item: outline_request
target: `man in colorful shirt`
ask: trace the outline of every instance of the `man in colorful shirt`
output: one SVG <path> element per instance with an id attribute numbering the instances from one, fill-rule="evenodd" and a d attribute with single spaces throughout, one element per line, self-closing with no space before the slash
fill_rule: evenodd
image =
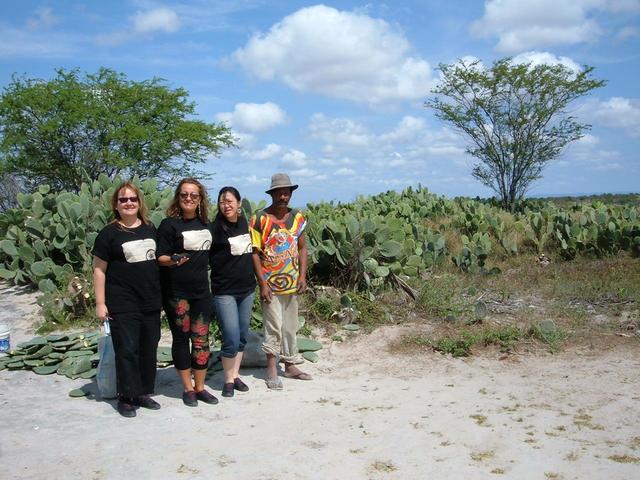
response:
<path id="1" fill-rule="evenodd" d="M 272 198 L 272 204 L 264 210 L 256 212 L 249 223 L 253 249 L 253 263 L 260 290 L 265 338 L 262 348 L 267 357 L 267 387 L 274 389 L 283 389 L 282 382 L 277 375 L 277 354 L 285 364 L 284 377 L 310 381 L 312 376 L 301 371 L 294 365 L 304 362 L 297 348 L 296 335 L 298 328 L 298 303 L 297 294 L 306 291 L 307 250 L 303 233 L 307 222 L 300 211 L 288 207 L 292 192 L 299 186 L 292 183 L 287 174 L 279 173 L 272 176 L 270 188 L 266 191 Z"/>

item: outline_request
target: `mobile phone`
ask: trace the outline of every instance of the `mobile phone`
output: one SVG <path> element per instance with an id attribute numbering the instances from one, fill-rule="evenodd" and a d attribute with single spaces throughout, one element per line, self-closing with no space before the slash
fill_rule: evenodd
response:
<path id="1" fill-rule="evenodd" d="M 183 258 L 189 258 L 189 255 L 185 253 L 181 253 L 183 254 L 172 254 L 170 258 L 171 258 L 172 261 L 177 263 L 178 262 Z"/>

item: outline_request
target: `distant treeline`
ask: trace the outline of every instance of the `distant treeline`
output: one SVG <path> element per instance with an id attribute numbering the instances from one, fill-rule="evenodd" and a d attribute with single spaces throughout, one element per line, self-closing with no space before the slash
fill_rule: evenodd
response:
<path id="1" fill-rule="evenodd" d="M 542 200 L 551 202 L 559 207 L 566 208 L 576 204 L 581 205 L 589 205 L 597 201 L 607 204 L 640 206 L 640 193 L 628 193 L 624 194 L 620 193 L 603 193 L 605 194 L 570 196 L 548 197 L 530 197 L 531 200 Z"/>

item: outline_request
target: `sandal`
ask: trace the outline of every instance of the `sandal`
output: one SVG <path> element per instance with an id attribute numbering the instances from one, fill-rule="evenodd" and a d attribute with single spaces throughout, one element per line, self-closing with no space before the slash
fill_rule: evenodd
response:
<path id="1" fill-rule="evenodd" d="M 312 376 L 310 374 L 303 372 L 299 371 L 298 373 L 292 374 L 294 373 L 289 373 L 285 371 L 284 373 L 284 377 L 292 379 L 305 380 L 312 380 Z"/>
<path id="2" fill-rule="evenodd" d="M 283 384 L 280 378 L 276 377 L 277 378 L 267 378 L 266 377 L 265 382 L 268 388 L 274 390 L 279 390 L 283 389 Z"/>

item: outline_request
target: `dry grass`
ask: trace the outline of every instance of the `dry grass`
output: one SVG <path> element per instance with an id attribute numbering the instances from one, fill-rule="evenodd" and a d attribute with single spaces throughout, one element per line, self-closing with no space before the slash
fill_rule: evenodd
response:
<path id="1" fill-rule="evenodd" d="M 593 424 L 593 418 L 585 412 L 581 410 L 578 414 L 574 416 L 574 424 L 579 428 L 588 428 L 592 430 L 604 430 L 604 427 L 598 424 Z"/>
<path id="2" fill-rule="evenodd" d="M 603 259 L 580 258 L 572 261 L 556 260 L 547 265 L 539 264 L 537 255 L 520 255 L 506 259 L 498 265 L 503 272 L 498 275 L 474 275 L 457 272 L 454 265 L 442 265 L 422 282 L 416 307 L 429 329 L 419 329 L 391 345 L 391 351 L 405 352 L 435 348 L 443 339 L 462 340 L 464 332 L 480 341 L 472 342 L 474 348 L 496 344 L 504 351 L 521 347 L 528 351 L 543 349 L 558 351 L 570 337 L 570 343 L 592 344 L 599 342 L 625 342 L 620 337 L 612 338 L 611 334 L 619 333 L 623 336 L 632 337 L 635 330 L 640 330 L 640 259 L 622 253 L 614 257 Z M 517 328 L 521 333 L 520 337 L 497 342 L 492 334 L 486 342 L 483 331 L 504 335 L 507 328 Z M 536 328 L 541 321 L 553 319 L 557 327 L 557 332 L 544 338 Z M 489 313 L 486 319 L 477 318 L 474 307 L 479 300 L 487 306 Z M 461 345 L 464 351 L 472 345 Z"/>
<path id="3" fill-rule="evenodd" d="M 393 463 L 389 461 L 385 462 L 379 461 L 375 461 L 371 466 L 371 468 L 379 472 L 389 473 L 394 471 L 398 469 L 397 468 Z"/>
<path id="4" fill-rule="evenodd" d="M 486 427 L 491 425 L 487 425 L 487 418 L 485 415 L 475 414 L 474 415 L 470 415 L 470 418 L 474 419 L 477 425 Z"/>
<path id="5" fill-rule="evenodd" d="M 495 456 L 495 451 L 491 450 L 492 451 L 486 451 L 474 452 L 470 454 L 471 459 L 477 462 L 481 462 L 492 458 Z"/>
<path id="6" fill-rule="evenodd" d="M 640 457 L 636 457 L 628 455 L 613 455 L 608 457 L 611 460 L 620 463 L 624 463 L 626 464 L 631 463 L 636 464 L 640 464 Z"/>
<path id="7" fill-rule="evenodd" d="M 353 295 L 353 300 L 361 314 L 358 320 L 365 333 L 383 324 L 408 322 L 412 332 L 389 345 L 391 353 L 408 353 L 440 351 L 465 355 L 487 350 L 504 353 L 555 352 L 569 345 L 588 345 L 595 348 L 608 348 L 618 344 L 637 342 L 634 333 L 640 330 L 640 259 L 623 252 L 616 256 L 602 259 L 578 258 L 574 260 L 553 259 L 546 266 L 539 262 L 537 254 L 521 254 L 504 258 L 496 262 L 502 273 L 495 275 L 462 273 L 449 261 L 436 266 L 419 280 L 412 280 L 413 287 L 419 291 L 418 301 L 413 302 L 404 294 L 390 291 L 371 302 L 362 296 Z M 346 338 L 333 321 L 317 322 L 315 316 L 325 316 L 336 308 L 335 301 L 314 304 L 310 296 L 306 305 L 311 322 L 324 328 L 325 332 Z M 550 335 L 540 335 L 540 323 L 550 319 L 555 322 L 555 331 Z M 445 229 L 450 253 L 460 236 Z M 477 304 L 483 304 L 488 312 L 486 316 L 478 316 Z M 437 231 L 440 222 L 433 220 L 427 226 Z"/>

